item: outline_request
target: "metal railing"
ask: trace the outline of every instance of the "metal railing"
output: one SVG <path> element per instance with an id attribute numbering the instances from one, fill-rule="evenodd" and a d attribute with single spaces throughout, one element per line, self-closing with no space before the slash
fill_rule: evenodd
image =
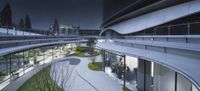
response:
<path id="1" fill-rule="evenodd" d="M 11 35 L 16 36 L 42 36 L 42 34 L 34 33 L 20 30 L 13 28 L 14 29 L 4 28 L 0 28 L 0 36 L 6 36 L 10 35 L 11 37 Z"/>
<path id="2" fill-rule="evenodd" d="M 199 35 L 200 33 L 200 29 L 199 31 L 200 27 L 200 22 L 194 22 L 190 23 L 185 23 L 179 24 L 169 25 L 161 26 L 153 28 L 153 33 L 150 34 L 157 35 Z M 149 33 L 144 33 L 147 34 Z"/>
<path id="3" fill-rule="evenodd" d="M 200 22 L 187 22 L 189 23 L 174 24 L 164 25 L 158 26 L 151 28 L 141 31 L 131 34 L 128 34 L 128 36 L 130 36 L 135 35 L 133 36 L 142 35 L 200 35 Z"/>

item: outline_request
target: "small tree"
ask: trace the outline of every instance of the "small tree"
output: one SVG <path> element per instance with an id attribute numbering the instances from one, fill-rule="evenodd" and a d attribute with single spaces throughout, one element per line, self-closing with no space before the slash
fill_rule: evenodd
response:
<path id="1" fill-rule="evenodd" d="M 12 25 L 12 11 L 9 3 L 7 4 L 6 5 L 3 9 L 1 13 L 1 22 L 2 26 L 11 27 Z"/>
<path id="2" fill-rule="evenodd" d="M 94 57 L 91 57 L 91 60 L 93 64 L 95 63 L 96 59 L 95 55 Z"/>
<path id="3" fill-rule="evenodd" d="M 59 63 L 55 63 L 51 66 L 51 70 L 49 71 L 51 71 L 50 75 L 53 80 L 54 80 L 55 84 L 59 85 L 61 88 L 62 89 L 66 91 L 69 91 L 71 88 L 75 79 L 75 76 L 73 76 L 74 67 L 70 66 L 69 62 L 68 64 Z"/>
<path id="4" fill-rule="evenodd" d="M 89 38 L 87 44 L 90 48 L 89 50 L 91 55 L 92 54 L 94 53 L 94 49 L 96 41 L 96 38 Z"/>

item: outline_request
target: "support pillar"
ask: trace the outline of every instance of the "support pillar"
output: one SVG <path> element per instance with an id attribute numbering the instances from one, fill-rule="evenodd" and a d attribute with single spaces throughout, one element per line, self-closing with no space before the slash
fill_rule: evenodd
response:
<path id="1" fill-rule="evenodd" d="M 66 44 L 65 43 L 64 50 L 65 54 L 64 57 L 67 53 L 66 48 Z"/>
<path id="2" fill-rule="evenodd" d="M 105 71 L 105 61 L 106 59 L 105 54 L 105 50 L 101 50 L 102 54 L 103 54 L 102 57 L 102 62 L 103 60 L 102 66 L 104 73 Z"/>
<path id="3" fill-rule="evenodd" d="M 142 59 L 139 59 L 138 64 L 137 80 L 137 87 L 138 91 L 150 91 L 151 89 L 151 63 L 152 62 L 148 61 Z"/>
<path id="4" fill-rule="evenodd" d="M 36 53 L 36 49 L 32 49 L 34 50 L 34 66 L 37 62 L 37 58 Z"/>
<path id="5" fill-rule="evenodd" d="M 123 82 L 123 89 L 125 89 L 126 85 L 126 56 L 124 56 L 126 55 L 122 56 L 124 60 L 124 70 L 123 75 L 124 73 Z"/>
<path id="6" fill-rule="evenodd" d="M 10 68 L 9 66 L 10 76 L 10 82 L 11 80 L 12 72 L 11 63 L 12 65 L 11 60 L 12 54 L 9 54 L 9 60 Z"/>
<path id="7" fill-rule="evenodd" d="M 52 61 L 54 58 L 53 55 L 54 57 L 53 52 L 53 46 L 51 47 L 52 51 Z"/>
<path id="8" fill-rule="evenodd" d="M 60 54 L 60 59 L 61 57 L 61 50 L 62 46 L 63 45 L 59 46 Z"/>
<path id="9" fill-rule="evenodd" d="M 43 50 L 44 51 L 43 56 L 43 64 L 45 64 L 45 51 Z"/>
<path id="10" fill-rule="evenodd" d="M 19 70 L 20 66 L 19 68 L 20 64 L 20 53 L 17 53 L 18 57 L 18 61 L 17 64 Z"/>
<path id="11" fill-rule="evenodd" d="M 28 62 L 30 61 L 30 59 L 29 54 L 30 50 L 28 50 Z M 28 63 L 26 64 L 28 64 L 28 69 L 30 65 L 29 63 Z"/>
<path id="12" fill-rule="evenodd" d="M 8 69 L 9 71 L 8 64 L 8 58 L 9 57 L 5 56 L 6 60 L 6 73 L 9 74 L 9 72 Z"/>
<path id="13" fill-rule="evenodd" d="M 23 72 L 25 75 L 25 61 L 24 50 L 23 53 Z"/>

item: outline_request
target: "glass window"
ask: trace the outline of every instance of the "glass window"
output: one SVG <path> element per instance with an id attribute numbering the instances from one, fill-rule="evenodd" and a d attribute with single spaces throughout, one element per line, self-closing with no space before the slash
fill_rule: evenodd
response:
<path id="1" fill-rule="evenodd" d="M 6 56 L 0 56 L 0 82 L 1 82 L 7 79 L 6 76 L 8 76 L 10 72 L 9 69 L 10 68 L 9 65 L 10 67 L 8 59 L 10 57 Z"/>
<path id="2" fill-rule="evenodd" d="M 154 85 L 154 91 L 175 91 L 175 72 L 165 67 L 158 64 L 154 64 L 154 83 L 153 81 Z"/>
<path id="3" fill-rule="evenodd" d="M 192 86 L 192 91 L 199 91 L 193 84 Z"/>
<path id="4" fill-rule="evenodd" d="M 177 91 L 191 91 L 192 85 L 190 81 L 181 75 L 179 74 L 177 74 Z"/>

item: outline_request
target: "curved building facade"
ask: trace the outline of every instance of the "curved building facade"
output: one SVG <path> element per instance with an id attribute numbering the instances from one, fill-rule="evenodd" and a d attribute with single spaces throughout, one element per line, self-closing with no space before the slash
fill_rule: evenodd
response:
<path id="1" fill-rule="evenodd" d="M 101 36 L 106 36 L 107 40 L 103 43 L 98 43 L 97 48 L 101 49 L 104 53 L 104 64 L 105 72 L 109 75 L 114 78 L 119 79 L 124 88 L 127 88 L 133 91 L 200 91 L 200 74 L 199 69 L 200 59 L 200 35 L 199 37 L 200 31 L 200 1 L 196 0 L 193 1 L 189 0 L 128 0 L 124 1 L 120 0 L 104 0 L 104 21 L 101 27 Z M 113 75 L 115 73 L 116 77 Z"/>
<path id="2" fill-rule="evenodd" d="M 16 84 L 21 84 L 32 75 L 31 73 L 35 74 L 35 73 L 48 65 L 49 65 L 54 62 L 52 60 L 60 59 L 68 56 L 72 54 L 76 49 L 76 48 L 79 44 L 87 42 L 87 41 L 78 37 L 71 36 L 65 37 L 67 36 L 0 36 L 0 86 L 0 90 L 5 91 L 11 91 L 7 88 L 11 89 L 7 86 L 18 81 L 21 82 Z M 29 74 L 29 77 L 24 75 Z M 12 89 L 14 89 L 18 88 L 17 86 Z M 25 78 L 22 77 L 27 77 Z M 17 79 L 19 78 L 20 80 Z"/>

